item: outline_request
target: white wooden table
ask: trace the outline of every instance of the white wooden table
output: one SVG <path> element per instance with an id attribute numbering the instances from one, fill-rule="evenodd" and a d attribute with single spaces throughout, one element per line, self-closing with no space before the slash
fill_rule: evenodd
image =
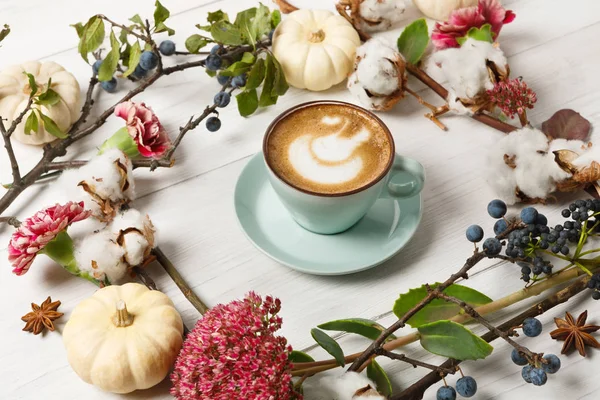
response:
<path id="1" fill-rule="evenodd" d="M 135 172 L 139 196 L 133 206 L 149 214 L 160 232 L 160 245 L 194 290 L 209 306 L 241 297 L 250 290 L 280 297 L 283 303 L 283 333 L 297 350 L 314 344 L 308 330 L 321 322 L 344 317 L 376 318 L 386 325 L 394 320 L 389 313 L 398 294 L 425 283 L 445 279 L 469 256 L 473 246 L 463 238 L 465 227 L 480 222 L 489 233 L 493 223 L 484 210 L 493 195 L 484 178 L 486 151 L 502 134 L 465 117 L 443 118 L 450 130 L 444 133 L 422 116 L 423 111 L 413 99 L 406 99 L 392 111 L 380 115 L 393 131 L 399 152 L 422 161 L 427 170 L 423 221 L 414 239 L 399 255 L 374 270 L 342 277 L 321 277 L 301 274 L 279 265 L 254 248 L 239 230 L 233 208 L 233 190 L 238 175 L 250 157 L 259 150 L 264 129 L 278 113 L 300 102 L 325 98 L 353 101 L 343 86 L 319 94 L 292 89 L 274 106 L 243 120 L 233 105 L 222 111 L 223 128 L 216 134 L 199 129 L 189 134 L 178 151 L 176 168 Z M 49 399 L 170 398 L 168 380 L 153 389 L 124 396 L 106 394 L 80 380 L 67 363 L 60 334 L 73 308 L 96 289 L 88 282 L 75 278 L 40 256 L 26 276 L 14 276 L 7 261 L 6 247 L 12 227 L 0 227 L 0 399 Z M 539 101 L 529 117 L 537 125 L 561 108 L 574 108 L 596 124 L 600 123 L 600 43 L 600 2 L 593 0 L 506 0 L 505 5 L 516 12 L 518 18 L 503 30 L 500 43 L 509 58 L 514 77 L 522 75 L 538 94 Z M 1 23 L 8 23 L 13 30 L 0 49 L 0 67 L 32 59 L 57 61 L 75 74 L 84 89 L 91 71 L 77 54 L 77 38 L 71 24 L 101 12 L 120 22 L 136 13 L 151 16 L 153 1 L 4 0 L 0 2 Z M 592 399 L 600 388 L 600 381 L 594 377 L 600 366 L 600 354 L 594 349 L 586 360 L 575 354 L 560 357 L 564 367 L 541 388 L 525 384 L 516 365 L 510 361 L 510 347 L 496 340 L 494 353 L 485 361 L 465 363 L 463 370 L 477 379 L 479 386 L 478 399 Z M 152 106 L 170 132 L 210 103 L 219 86 L 200 70 L 190 70 L 162 79 L 136 99 Z M 172 15 L 169 25 L 178 30 L 175 39 L 180 49 L 196 23 L 203 22 L 207 12 L 221 8 L 232 13 L 256 5 L 252 0 L 164 0 Z M 522 287 L 517 266 L 489 262 L 479 267 L 467 283 L 495 299 Z M 562 343 L 554 342 L 547 333 L 554 327 L 552 319 L 568 310 L 578 313 L 588 308 L 591 322 L 600 323 L 600 304 L 583 295 L 541 317 L 545 329 L 541 337 L 518 339 L 535 351 L 559 354 Z M 63 302 L 60 310 L 68 314 L 59 321 L 57 331 L 40 337 L 23 332 L 20 317 L 29 310 L 29 302 L 41 302 L 49 295 Z M 26 218 L 36 210 L 54 203 L 57 189 L 50 184 L 30 187 L 4 214 Z M 157 284 L 173 301 L 190 327 L 200 316 L 157 264 L 148 268 Z M 94 154 L 94 147 L 116 130 L 120 122 L 113 118 L 95 134 L 68 152 L 71 158 L 86 158 Z M 398 389 L 405 387 L 427 372 L 401 363 L 384 363 Z M 41 149 L 15 145 L 23 169 L 32 166 L 40 156 Z M 362 339 L 345 337 L 340 340 L 347 352 L 359 351 L 368 344 Z M 432 363 L 440 360 L 414 345 L 407 350 L 410 355 Z M 10 182 L 10 172 L 6 155 L 0 151 L 0 182 Z M 120 97 L 101 92 L 96 110 L 103 110 Z M 333 8 L 333 1 L 297 0 L 296 5 Z M 559 217 L 560 204 L 543 208 L 550 219 Z M 420 15 L 411 4 L 401 26 Z M 396 41 L 400 27 L 381 35 Z M 429 100 L 439 102 L 436 97 L 413 81 Z M 436 386 L 428 391 L 425 398 L 435 398 Z M 326 357 L 321 350 L 312 350 L 314 357 Z M 511 309 L 512 313 L 527 306 L 520 304 Z M 497 322 L 507 318 L 505 314 L 496 316 Z"/>

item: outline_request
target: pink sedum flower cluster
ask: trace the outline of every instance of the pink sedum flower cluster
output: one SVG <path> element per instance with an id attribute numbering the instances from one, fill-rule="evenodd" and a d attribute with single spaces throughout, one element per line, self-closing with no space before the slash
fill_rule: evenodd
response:
<path id="1" fill-rule="evenodd" d="M 91 212 L 84 209 L 84 203 L 69 202 L 63 205 L 57 204 L 56 205 L 37 212 L 34 216 L 25 220 L 12 235 L 8 248 L 9 260 L 13 267 L 13 274 L 22 275 L 27 272 L 38 252 L 41 250 L 61 232 L 67 228 L 70 224 L 83 220 L 89 217 Z"/>
<path id="2" fill-rule="evenodd" d="M 493 89 L 487 91 L 490 101 L 501 109 L 508 117 L 512 118 L 516 115 L 523 115 L 526 111 L 526 109 L 532 109 L 537 100 L 537 94 L 520 78 L 516 78 L 510 80 L 497 82 Z"/>
<path id="3" fill-rule="evenodd" d="M 456 10 L 451 13 L 447 22 L 436 24 L 431 37 L 434 44 L 437 49 L 442 49 L 456 47 L 461 47 L 456 39 L 466 36 L 468 31 L 472 28 L 480 28 L 486 24 L 490 24 L 493 37 L 496 40 L 504 24 L 508 24 L 514 20 L 516 16 L 511 10 L 505 10 L 498 0 L 479 0 L 477 6 L 461 8 Z"/>
<path id="4" fill-rule="evenodd" d="M 242 400 L 280 400 L 301 399 L 300 395 L 294 392 L 291 374 L 291 363 L 287 360 L 291 350 L 285 338 L 274 334 L 281 326 L 282 321 L 278 315 L 281 305 L 279 300 L 268 296 L 264 301 L 256 294 L 251 292 L 242 300 L 236 300 L 224 305 L 218 305 L 207 312 L 187 337 L 175 365 L 171 378 L 173 385 L 171 394 L 181 400 Z"/>
<path id="5" fill-rule="evenodd" d="M 151 109 L 143 103 L 139 104 L 129 101 L 117 105 L 115 109 L 115 115 L 125 120 L 128 133 L 133 139 L 137 145 L 139 153 L 144 157 L 151 158 L 159 158 L 170 148 L 171 144 L 168 136 L 158 118 Z"/>

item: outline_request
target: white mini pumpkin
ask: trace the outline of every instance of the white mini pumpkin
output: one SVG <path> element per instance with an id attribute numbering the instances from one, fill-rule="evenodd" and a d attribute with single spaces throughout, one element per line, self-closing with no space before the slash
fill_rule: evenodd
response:
<path id="1" fill-rule="evenodd" d="M 478 0 L 413 0 L 418 9 L 426 16 L 433 19 L 441 21 L 446 21 L 449 17 L 450 13 L 455 10 L 461 8 L 475 6 L 478 4 Z"/>
<path id="2" fill-rule="evenodd" d="M 294 87 L 316 91 L 325 90 L 343 81 L 352 70 L 356 49 L 360 44 L 360 39 L 358 33 L 346 19 L 327 10 L 316 10 L 302 9 L 290 13 L 285 20 L 281 22 L 274 33 L 273 42 L 273 53 L 282 66 L 288 83 Z"/>
<path id="3" fill-rule="evenodd" d="M 183 323 L 171 300 L 165 294 L 136 283 L 128 283 L 121 286 L 107 286 L 97 291 L 94 295 L 77 305 L 65 327 L 63 334 L 63 340 L 70 365 L 80 378 L 108 392 L 127 393 L 140 389 L 146 389 L 156 385 L 166 377 L 175 361 L 183 342 Z"/>
<path id="4" fill-rule="evenodd" d="M 25 109 L 31 90 L 28 79 L 24 71 L 33 75 L 40 90 L 44 90 L 51 77 L 51 88 L 60 95 L 60 100 L 57 104 L 47 107 L 42 105 L 41 109 L 43 113 L 53 119 L 59 128 L 65 133 L 70 128 L 80 115 L 80 87 L 74 76 L 57 63 L 53 62 L 45 62 L 32 61 L 17 65 L 13 65 L 0 72 L 0 116 L 7 119 L 9 124 Z M 24 128 L 27 115 L 13 133 L 12 138 L 27 144 L 39 145 L 56 140 L 56 137 L 45 131 L 42 121 L 39 122 L 39 129 L 29 135 L 25 135 Z"/>

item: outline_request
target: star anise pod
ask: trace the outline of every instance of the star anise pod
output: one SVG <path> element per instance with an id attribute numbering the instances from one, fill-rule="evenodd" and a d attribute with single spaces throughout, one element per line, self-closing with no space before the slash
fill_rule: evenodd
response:
<path id="1" fill-rule="evenodd" d="M 52 302 L 49 295 L 46 300 L 38 306 L 37 304 L 31 302 L 32 311 L 20 318 L 26 323 L 22 331 L 28 331 L 36 335 L 40 333 L 46 328 L 51 331 L 55 330 L 53 321 L 63 316 L 63 313 L 56 311 L 62 302 L 58 301 Z"/>
<path id="2" fill-rule="evenodd" d="M 572 315 L 567 311 L 565 319 L 557 318 L 554 319 L 558 329 L 550 332 L 551 338 L 558 340 L 564 340 L 564 344 L 561 351 L 562 354 L 566 354 L 572 347 L 576 348 L 581 356 L 585 357 L 586 353 L 585 346 L 591 346 L 596 348 L 600 348 L 600 343 L 590 334 L 599 330 L 600 326 L 594 325 L 586 325 L 587 311 L 584 311 L 575 321 Z"/>

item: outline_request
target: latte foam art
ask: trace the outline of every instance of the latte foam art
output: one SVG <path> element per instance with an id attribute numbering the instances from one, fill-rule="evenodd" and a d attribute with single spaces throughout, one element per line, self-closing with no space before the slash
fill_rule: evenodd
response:
<path id="1" fill-rule="evenodd" d="M 367 185 L 382 176 L 389 166 L 393 151 L 393 145 L 384 126 L 365 111 L 349 106 L 334 104 L 319 104 L 300 108 L 287 115 L 275 124 L 274 128 L 266 138 L 265 147 L 265 154 L 268 166 L 283 180 L 294 187 L 320 194 L 334 194 L 351 192 Z"/>
<path id="2" fill-rule="evenodd" d="M 341 126 L 338 130 L 323 136 L 316 136 L 309 133 L 295 139 L 289 146 L 288 155 L 290 163 L 297 173 L 307 180 L 323 184 L 337 184 L 347 182 L 356 178 L 362 170 L 364 164 L 360 155 L 354 155 L 356 149 L 362 144 L 368 141 L 371 135 L 368 130 L 362 129 L 350 137 L 343 136 L 349 123 L 348 121 L 344 121 L 339 117 L 325 117 L 321 120 L 322 124 Z"/>

